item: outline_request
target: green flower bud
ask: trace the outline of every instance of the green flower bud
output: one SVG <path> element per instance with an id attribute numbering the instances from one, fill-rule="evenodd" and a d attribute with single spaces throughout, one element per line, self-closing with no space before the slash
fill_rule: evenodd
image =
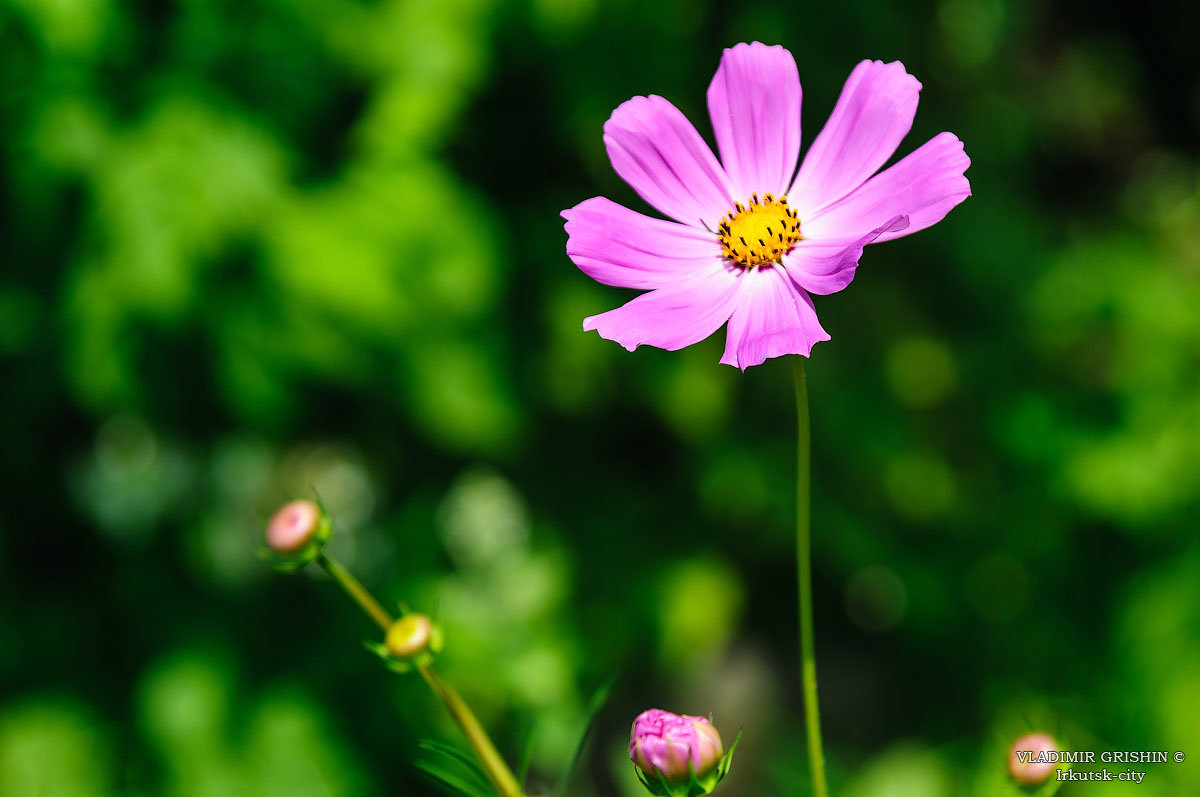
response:
<path id="1" fill-rule="evenodd" d="M 367 643 L 368 648 L 382 659 L 389 668 L 396 672 L 408 672 L 415 668 L 429 664 L 442 648 L 442 636 L 440 628 L 425 614 L 408 612 L 392 623 L 386 634 L 384 644 Z"/>
<path id="2" fill-rule="evenodd" d="M 407 614 L 396 621 L 386 634 L 385 645 L 390 653 L 397 658 L 411 659 L 427 651 L 434 635 L 434 626 L 429 617 L 419 613 Z"/>

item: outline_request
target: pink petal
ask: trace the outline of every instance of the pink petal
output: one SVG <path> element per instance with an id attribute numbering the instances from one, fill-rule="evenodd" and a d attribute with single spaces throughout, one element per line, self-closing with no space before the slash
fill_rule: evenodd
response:
<path id="1" fill-rule="evenodd" d="M 790 52 L 781 46 L 767 46 L 756 42 L 752 44 L 741 44 L 725 50 L 718 70 L 708 90 L 708 106 L 722 162 L 729 176 L 734 194 L 742 203 L 754 192 L 781 195 L 785 193 L 795 172 L 801 142 L 801 87 L 795 61 Z"/>
<path id="2" fill-rule="evenodd" d="M 833 113 L 807 153 L 788 196 L 793 206 L 799 208 L 802 221 L 826 205 L 843 197 L 877 171 L 892 155 L 911 127 L 915 115 L 921 84 L 898 62 L 864 61 L 857 65 L 847 80 Z"/>
<path id="3" fill-rule="evenodd" d="M 734 206 L 728 178 L 708 146 L 683 114 L 668 101 L 659 96 L 633 97 L 618 107 L 604 126 L 604 139 L 613 168 L 643 199 L 665 214 L 688 225 L 714 228 L 720 217 Z"/>
<path id="4" fill-rule="evenodd" d="M 886 232 L 897 232 L 910 226 L 908 217 L 898 215 L 866 234 L 855 238 L 803 239 L 782 259 L 789 274 L 796 283 L 806 291 L 820 295 L 832 294 L 843 289 L 852 281 L 865 245 L 874 241 Z"/>
<path id="5" fill-rule="evenodd" d="M 970 185 L 964 173 L 971 163 L 961 141 L 951 133 L 941 133 L 900 161 L 874 177 L 846 197 L 804 221 L 804 233 L 818 239 L 854 235 L 874 228 L 901 214 L 909 216 L 908 228 L 886 230 L 878 236 L 878 241 L 885 241 L 921 230 L 939 221 L 956 205 L 970 195 Z"/>
<path id="6" fill-rule="evenodd" d="M 583 330 L 596 330 L 604 338 L 615 341 L 631 351 L 643 344 L 673 351 L 703 340 L 725 323 L 733 309 L 742 270 L 723 261 L 719 261 L 687 278 L 638 296 L 621 307 L 583 320 Z"/>
<path id="7" fill-rule="evenodd" d="M 818 320 L 810 297 L 780 268 L 756 268 L 745 273 L 737 299 L 737 305 L 729 320 L 726 348 L 721 362 L 741 369 L 760 364 L 769 358 L 790 354 L 809 355 L 814 343 L 830 339 Z"/>
<path id="8" fill-rule="evenodd" d="M 568 255 L 581 270 L 599 282 L 620 287 L 652 289 L 674 282 L 703 269 L 722 256 L 720 245 L 713 234 L 673 222 L 645 216 L 602 197 L 594 197 L 562 212 L 569 237 L 566 249 Z"/>

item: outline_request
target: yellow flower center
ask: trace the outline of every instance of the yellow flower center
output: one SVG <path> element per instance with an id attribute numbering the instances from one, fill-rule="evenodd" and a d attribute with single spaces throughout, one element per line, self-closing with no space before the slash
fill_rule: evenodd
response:
<path id="1" fill-rule="evenodd" d="M 746 268 L 778 263 L 797 241 L 803 238 L 797 211 L 788 207 L 786 197 L 775 197 L 768 193 L 760 200 L 757 194 L 753 194 L 748 207 L 735 202 L 735 210 L 728 213 L 718 226 L 718 236 L 726 258 Z"/>

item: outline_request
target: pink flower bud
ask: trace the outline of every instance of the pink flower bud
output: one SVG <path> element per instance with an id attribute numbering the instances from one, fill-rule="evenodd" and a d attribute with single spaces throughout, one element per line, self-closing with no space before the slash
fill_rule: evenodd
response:
<path id="1" fill-rule="evenodd" d="M 1009 751 L 1007 764 L 1010 776 L 1019 784 L 1031 786 L 1043 783 L 1052 775 L 1057 767 L 1054 761 L 1038 760 L 1040 754 L 1058 751 L 1057 742 L 1050 736 L 1042 731 L 1019 736 L 1013 743 Z"/>
<path id="2" fill-rule="evenodd" d="M 270 520 L 266 532 L 266 541 L 269 548 L 277 554 L 285 555 L 296 553 L 316 539 L 321 523 L 321 511 L 314 502 L 307 500 L 298 500 L 289 503 L 277 510 Z"/>
<path id="3" fill-rule="evenodd" d="M 653 708 L 640 714 L 633 723 L 629 752 L 633 762 L 653 783 L 661 776 L 668 784 L 681 785 L 691 783 L 693 772 L 697 778 L 703 778 L 719 765 L 724 754 L 721 738 L 714 726 L 704 717 L 679 715 Z"/>

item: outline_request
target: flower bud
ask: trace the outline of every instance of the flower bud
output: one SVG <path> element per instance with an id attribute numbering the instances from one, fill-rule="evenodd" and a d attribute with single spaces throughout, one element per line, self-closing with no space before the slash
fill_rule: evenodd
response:
<path id="1" fill-rule="evenodd" d="M 633 723 L 629 751 L 630 757 L 636 767 L 639 780 L 653 793 L 659 795 L 682 795 L 709 794 L 728 770 L 730 755 L 725 754 L 719 733 L 709 720 L 703 717 L 674 714 L 653 708 L 640 714 Z"/>
<path id="2" fill-rule="evenodd" d="M 307 500 L 297 500 L 284 505 L 272 516 L 267 527 L 266 538 L 268 546 L 275 552 L 281 554 L 292 554 L 302 549 L 314 539 L 321 522 L 321 512 L 314 502 Z"/>
<path id="3" fill-rule="evenodd" d="M 404 659 L 411 659 L 429 650 L 435 631 L 433 624 L 429 617 L 423 614 L 413 613 L 404 616 L 394 622 L 386 634 L 385 645 L 390 655 Z"/>
<path id="4" fill-rule="evenodd" d="M 331 526 L 328 516 L 317 503 L 307 500 L 297 500 L 286 504 L 277 510 L 268 523 L 265 536 L 266 546 L 260 550 L 261 557 L 272 567 L 282 572 L 292 572 L 315 560 L 331 533 Z"/>
<path id="5" fill-rule="evenodd" d="M 387 667 L 395 672 L 406 673 L 430 663 L 442 647 L 442 636 L 440 628 L 425 614 L 417 613 L 406 613 L 392 623 L 385 636 L 384 645 L 371 642 L 366 643 L 366 647 L 382 659 Z"/>
<path id="6" fill-rule="evenodd" d="M 1020 736 L 1013 743 L 1008 754 L 1008 771 L 1013 780 L 1024 786 L 1036 786 L 1046 781 L 1056 771 L 1056 763 L 1052 761 L 1038 761 L 1039 754 L 1058 751 L 1058 745 L 1054 738 L 1043 732 L 1036 732 Z"/>

